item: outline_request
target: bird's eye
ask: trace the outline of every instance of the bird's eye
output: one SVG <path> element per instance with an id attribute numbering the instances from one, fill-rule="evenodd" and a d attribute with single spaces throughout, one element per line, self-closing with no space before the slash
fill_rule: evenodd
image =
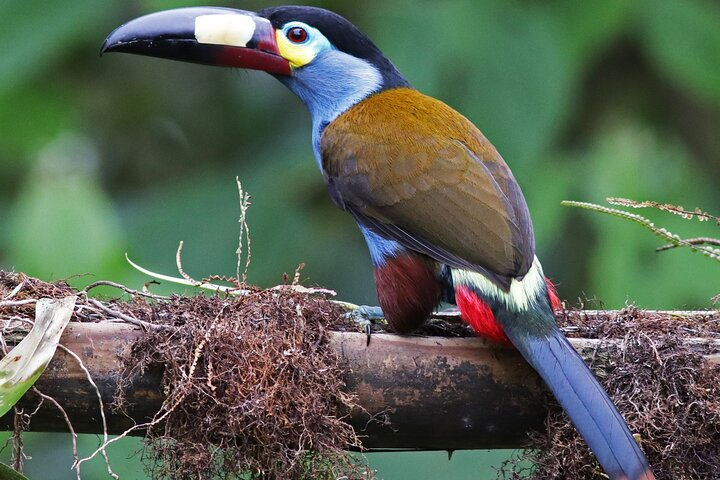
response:
<path id="1" fill-rule="evenodd" d="M 286 34 L 287 38 L 293 43 L 298 44 L 304 43 L 308 38 L 308 32 L 304 28 L 300 27 L 293 27 L 288 30 Z"/>

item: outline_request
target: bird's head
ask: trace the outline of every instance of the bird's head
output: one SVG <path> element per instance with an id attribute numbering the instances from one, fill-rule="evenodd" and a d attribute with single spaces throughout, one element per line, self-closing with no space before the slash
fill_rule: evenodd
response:
<path id="1" fill-rule="evenodd" d="M 226 8 L 206 7 L 184 8 L 153 13 L 128 22 L 111 33 L 103 44 L 102 52 L 122 52 L 218 66 L 262 70 L 275 76 L 304 101 L 312 115 L 316 130 L 359 101 L 380 90 L 408 85 L 406 81 L 374 44 L 351 23 L 339 15 L 320 8 L 296 6 L 266 8 L 256 13 Z"/>

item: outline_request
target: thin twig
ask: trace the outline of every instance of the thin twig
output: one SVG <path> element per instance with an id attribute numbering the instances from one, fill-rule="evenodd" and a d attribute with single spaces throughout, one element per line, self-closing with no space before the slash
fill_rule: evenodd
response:
<path id="1" fill-rule="evenodd" d="M 96 393 L 98 401 L 103 428 L 103 444 L 107 443 L 108 437 L 107 426 L 107 422 L 104 409 L 104 405 L 101 394 L 89 371 L 80 357 L 74 352 L 61 344 L 58 344 L 58 348 L 60 348 L 75 359 L 81 369 L 85 374 L 89 383 L 91 384 Z M 113 471 L 110 465 L 108 456 L 104 448 L 102 450 L 102 454 L 105 460 L 108 474 L 117 480 L 119 477 Z M 79 472 L 80 462 L 76 460 L 72 466 Z"/>
<path id="2" fill-rule="evenodd" d="M 239 177 L 236 177 L 236 181 L 238 190 L 239 197 L 240 215 L 239 220 L 240 228 L 238 242 L 238 247 L 236 251 L 237 258 L 236 275 L 237 280 L 240 281 L 241 276 L 240 271 L 242 262 L 243 242 L 243 235 L 247 244 L 247 252 L 244 270 L 242 274 L 242 278 L 241 285 L 246 285 L 248 272 L 251 261 L 251 242 L 249 228 L 247 221 L 247 212 L 251 204 L 249 194 L 243 190 Z"/>
<path id="3" fill-rule="evenodd" d="M 327 297 L 333 297 L 337 295 L 336 291 L 329 289 L 313 287 L 305 287 L 301 285 L 278 285 L 269 289 L 269 290 L 288 291 L 292 291 L 298 293 L 310 295 L 315 295 Z M 344 304 L 351 305 L 344 302 L 342 303 Z"/>
<path id="4" fill-rule="evenodd" d="M 587 202 L 567 201 L 562 201 L 561 204 L 565 206 L 572 206 L 591 210 L 623 218 L 639 224 L 653 233 L 671 244 L 688 246 L 691 250 L 699 252 L 713 260 L 720 261 L 720 249 L 715 249 L 709 246 L 696 245 L 692 245 L 684 241 L 677 235 L 663 228 L 658 227 L 648 219 L 640 215 Z"/>
<path id="5" fill-rule="evenodd" d="M 305 264 L 304 263 L 300 263 L 296 269 L 294 275 L 291 286 L 296 286 L 300 284 L 301 271 L 305 268 Z"/>
<path id="6" fill-rule="evenodd" d="M 135 290 L 121 284 L 109 281 L 104 280 L 95 282 L 87 286 L 79 292 L 78 291 L 79 295 L 87 295 L 88 292 L 93 289 L 100 286 L 107 286 L 119 289 L 131 295 L 135 295 L 159 300 L 166 300 L 170 297 L 154 294 L 144 291 Z"/>
<path id="7" fill-rule="evenodd" d="M 184 272 L 182 265 L 182 252 L 184 241 L 180 240 L 178 248 L 176 252 L 176 264 L 179 274 L 186 280 L 191 281 L 196 283 L 200 283 L 195 280 Z"/>
<path id="8" fill-rule="evenodd" d="M 93 459 L 101 452 L 105 450 L 108 446 L 126 437 L 135 431 L 149 428 L 156 425 L 161 422 L 174 410 L 172 409 L 166 411 L 163 415 L 159 417 L 155 416 L 150 422 L 135 425 L 129 428 L 119 435 L 107 440 L 90 455 L 79 460 L 74 468 L 78 468 L 81 464 Z"/>
<path id="9" fill-rule="evenodd" d="M 89 305 L 85 304 L 77 304 L 75 310 L 75 314 L 79 319 L 83 319 L 90 322 L 95 321 L 99 321 L 104 319 L 108 316 L 103 312 Z M 86 310 L 90 312 L 89 314 L 84 313 Z"/>
<path id="10" fill-rule="evenodd" d="M 25 284 L 25 280 L 24 280 L 17 285 L 16 285 L 14 289 L 8 294 L 4 297 L 4 300 L 9 300 L 13 298 L 15 296 L 21 291 Z"/>
<path id="11" fill-rule="evenodd" d="M 697 237 L 695 238 L 684 239 L 683 242 L 690 245 L 701 245 L 705 244 L 710 245 L 720 246 L 720 239 L 718 239 L 707 237 Z M 658 252 L 676 248 L 681 245 L 670 244 L 655 248 Z"/>
<path id="12" fill-rule="evenodd" d="M 605 199 L 610 204 L 623 206 L 633 208 L 653 208 L 678 215 L 686 219 L 691 219 L 695 217 L 702 222 L 703 221 L 714 220 L 720 225 L 720 217 L 705 212 L 698 208 L 694 210 L 687 210 L 682 206 L 665 203 L 663 204 L 653 201 L 637 201 L 625 198 L 609 197 Z"/>
<path id="13" fill-rule="evenodd" d="M 0 308 L 5 308 L 22 306 L 37 303 L 37 299 L 27 299 L 23 300 L 19 300 L 15 301 L 8 300 L 0 301 Z"/>
<path id="14" fill-rule="evenodd" d="M 158 325 L 146 322 L 111 309 L 107 307 L 103 304 L 97 300 L 93 299 L 88 299 L 89 304 L 90 303 L 107 314 L 119 319 L 123 320 L 134 325 L 147 329 L 152 330 L 164 329 L 170 327 L 163 325 Z"/>
<path id="15" fill-rule="evenodd" d="M 15 406 L 13 408 L 15 413 L 14 420 L 14 426 L 12 435 L 13 443 L 13 448 L 11 461 L 11 465 L 13 469 L 21 473 L 23 470 L 24 461 L 26 457 L 24 451 L 24 443 L 21 435 L 27 426 L 27 422 L 26 418 L 28 417 L 22 410 Z"/>
<path id="16" fill-rule="evenodd" d="M 63 417 L 71 435 L 72 440 L 73 460 L 74 458 L 73 466 L 77 463 L 79 458 L 77 444 L 77 435 L 67 414 L 63 407 L 52 397 L 41 392 L 37 387 L 33 386 L 32 390 L 44 400 L 47 400 L 55 406 Z M 80 469 L 76 469 L 76 476 L 77 480 L 81 480 Z"/>
<path id="17" fill-rule="evenodd" d="M 226 293 L 224 294 L 235 296 L 245 296 L 253 293 L 253 290 L 235 288 L 222 285 L 217 285 L 212 283 L 202 282 L 192 279 L 189 280 L 185 278 L 173 277 L 166 275 L 157 273 L 140 266 L 132 261 L 126 253 L 126 259 L 131 266 L 137 270 L 156 279 L 165 281 L 176 284 L 194 287 L 212 291 Z"/>

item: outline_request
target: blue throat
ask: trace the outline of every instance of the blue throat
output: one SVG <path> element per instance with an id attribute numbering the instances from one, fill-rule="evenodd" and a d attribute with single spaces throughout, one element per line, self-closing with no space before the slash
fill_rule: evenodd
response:
<path id="1" fill-rule="evenodd" d="M 345 111 L 368 96 L 380 90 L 383 86 L 383 76 L 371 63 L 336 50 L 332 49 L 321 53 L 310 64 L 295 70 L 291 76 L 277 78 L 283 83 L 304 102 L 311 115 L 312 121 L 312 141 L 317 164 L 321 167 L 320 150 L 320 138 L 324 127 Z"/>
<path id="2" fill-rule="evenodd" d="M 333 48 L 320 53 L 309 65 L 294 70 L 292 75 L 287 77 L 276 77 L 304 102 L 310 113 L 312 121 L 312 143 L 317 165 L 322 170 L 320 140 L 324 128 L 341 114 L 370 95 L 390 86 L 408 84 L 392 67 L 393 75 L 383 74 L 371 63 Z M 383 238 L 364 227 L 360 226 L 369 250 L 373 267 L 378 268 L 384 266 L 388 259 L 399 255 L 406 250 L 400 243 Z"/>

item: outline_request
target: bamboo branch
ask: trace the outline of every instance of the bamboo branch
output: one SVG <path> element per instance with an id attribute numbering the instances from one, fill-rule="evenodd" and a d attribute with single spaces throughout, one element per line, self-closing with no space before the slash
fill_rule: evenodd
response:
<path id="1" fill-rule="evenodd" d="M 513 448 L 523 445 L 528 429 L 542 429 L 546 413 L 544 405 L 546 391 L 538 377 L 515 351 L 495 345 L 478 338 L 447 338 L 374 334 L 368 347 L 364 333 L 331 332 L 331 345 L 348 364 L 350 372 L 346 380 L 348 389 L 355 394 L 361 407 L 349 419 L 368 449 L 443 449 Z M 116 390 L 121 355 L 143 332 L 133 325 L 104 321 L 99 323 L 70 323 L 61 341 L 64 346 L 78 355 L 94 379 L 105 405 L 111 405 Z M 102 421 L 95 389 L 87 382 L 87 375 L 67 352 L 60 350 L 37 383 L 38 389 L 51 396 L 63 405 L 67 416 L 78 433 L 102 433 Z M 135 378 L 125 394 L 128 402 L 127 415 L 106 409 L 108 433 L 117 434 L 136 424 L 149 421 L 162 404 L 161 372 L 154 371 Z M 50 405 L 43 405 L 31 421 L 33 431 L 67 431 L 67 419 Z M 39 400 L 30 394 L 20 402 L 27 411 L 35 408 Z M 575 348 L 598 347 L 596 340 L 574 339 Z M 2 420 L 4 428 L 11 429 L 14 416 L 6 415 Z M 384 420 L 386 415 L 391 424 L 371 420 Z M 708 361 L 718 362 L 717 355 Z"/>

